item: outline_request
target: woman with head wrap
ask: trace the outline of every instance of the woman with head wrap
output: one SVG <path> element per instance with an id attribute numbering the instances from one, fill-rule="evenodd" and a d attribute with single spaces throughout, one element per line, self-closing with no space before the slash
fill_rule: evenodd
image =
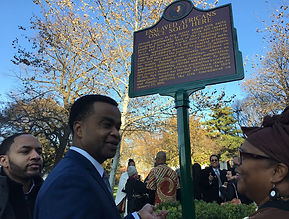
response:
<path id="1" fill-rule="evenodd" d="M 145 204 L 149 203 L 148 189 L 147 191 L 146 186 L 141 180 L 135 167 L 136 166 L 129 166 L 127 170 L 128 176 L 129 177 L 125 186 L 125 191 L 127 194 L 128 203 L 127 208 L 128 213 L 133 213 L 131 212 L 139 211 Z"/>
<path id="2" fill-rule="evenodd" d="M 240 149 L 240 166 L 235 170 L 238 174 L 238 190 L 256 203 L 258 207 L 257 211 L 248 218 L 253 219 L 267 219 L 276 218 L 281 219 L 289 218 L 289 107 L 287 107 L 281 115 L 271 117 L 267 116 L 264 119 L 262 128 L 250 127 L 252 128 L 242 128 L 247 137 Z"/>

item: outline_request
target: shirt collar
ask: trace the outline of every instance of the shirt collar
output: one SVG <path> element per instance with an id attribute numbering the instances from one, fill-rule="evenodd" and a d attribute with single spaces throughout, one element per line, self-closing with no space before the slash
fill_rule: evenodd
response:
<path id="1" fill-rule="evenodd" d="M 104 170 L 100 163 L 94 159 L 91 155 L 84 150 L 80 148 L 73 146 L 71 146 L 70 149 L 71 150 L 78 152 L 80 154 L 90 161 L 96 169 L 102 178 L 104 171 Z"/>
<path id="2" fill-rule="evenodd" d="M 28 195 L 30 192 L 31 194 L 31 192 L 35 186 L 35 183 L 33 179 L 32 180 L 32 185 L 27 193 L 23 193 L 26 195 Z"/>

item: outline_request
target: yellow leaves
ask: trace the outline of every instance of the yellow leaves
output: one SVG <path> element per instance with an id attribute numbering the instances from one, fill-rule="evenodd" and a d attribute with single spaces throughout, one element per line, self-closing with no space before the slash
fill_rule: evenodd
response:
<path id="1" fill-rule="evenodd" d="M 208 0 L 193 0 L 193 3 L 195 7 L 202 8 L 212 8 L 216 6 L 218 4 L 219 0 L 212 1 Z"/>
<path id="2" fill-rule="evenodd" d="M 48 0 L 45 0 L 46 4 L 50 5 L 51 3 L 50 2 L 52 1 Z M 40 0 L 39 3 L 41 3 Z"/>
<path id="3" fill-rule="evenodd" d="M 41 4 L 41 1 L 39 0 L 33 0 L 33 1 L 36 5 Z"/>
<path id="4" fill-rule="evenodd" d="M 116 94 L 126 95 L 128 87 L 126 83 L 128 79 L 127 74 L 129 73 L 131 49 L 133 42 L 132 34 L 135 27 L 140 28 L 154 24 L 162 14 L 165 7 L 174 0 L 156 0 L 126 1 L 110 0 L 106 1 L 68 0 L 35 0 L 43 10 L 43 17 L 40 18 L 42 22 L 34 24 L 35 30 L 41 30 L 42 35 L 39 36 L 38 42 L 43 50 L 43 63 L 48 63 L 49 74 L 38 74 L 43 80 L 37 84 L 40 87 L 45 85 L 49 91 L 63 97 L 69 95 L 66 93 L 67 89 L 72 89 L 71 93 L 82 94 L 94 90 L 97 83 L 97 89 L 110 90 L 114 90 Z M 176 127 L 176 121 L 171 120 L 174 126 L 170 127 L 171 133 L 162 133 L 166 138 L 160 138 L 160 136 L 154 136 L 150 133 L 143 133 L 143 139 L 135 142 L 136 148 L 141 149 L 137 151 L 131 148 L 139 158 L 144 160 L 151 168 L 152 162 L 152 155 L 167 144 L 161 144 L 167 142 L 172 150 L 172 162 L 178 159 L 178 153 Z M 193 147 L 197 149 L 201 146 L 212 145 L 205 138 L 201 138 L 203 133 L 195 128 L 192 128 L 193 135 L 196 140 L 192 140 Z M 200 5 L 208 5 L 206 0 L 194 1 Z M 38 72 L 42 72 L 47 69 L 43 68 Z M 194 152 L 194 156 L 197 156 L 197 152 Z M 130 149 L 125 152 L 130 153 Z M 133 107 L 142 107 L 138 105 Z M 219 1 L 211 1 L 216 3 Z"/>

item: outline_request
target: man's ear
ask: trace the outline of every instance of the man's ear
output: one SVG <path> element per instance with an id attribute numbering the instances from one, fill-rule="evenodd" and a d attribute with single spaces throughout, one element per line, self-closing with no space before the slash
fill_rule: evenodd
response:
<path id="1" fill-rule="evenodd" d="M 83 124 L 81 121 L 75 121 L 73 127 L 74 132 L 74 136 L 82 137 L 83 132 L 82 128 Z"/>
<path id="2" fill-rule="evenodd" d="M 274 175 L 272 177 L 272 183 L 276 184 L 277 183 L 281 182 L 288 174 L 288 169 L 287 165 L 286 165 L 282 163 L 278 163 L 275 167 L 274 171 Z"/>
<path id="3" fill-rule="evenodd" d="M 6 155 L 0 155 L 0 162 L 1 166 L 4 166 L 2 167 L 7 168 L 9 163 L 8 162 L 8 156 Z"/>

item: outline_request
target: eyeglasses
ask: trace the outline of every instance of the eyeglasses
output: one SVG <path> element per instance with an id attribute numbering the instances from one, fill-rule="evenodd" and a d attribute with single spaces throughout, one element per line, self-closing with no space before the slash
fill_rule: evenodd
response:
<path id="1" fill-rule="evenodd" d="M 248 158 L 258 159 L 262 159 L 275 160 L 272 158 L 261 155 L 259 155 L 247 152 L 242 151 L 242 149 L 239 149 L 240 165 L 241 165 L 243 160 L 245 159 L 243 158 L 247 158 L 250 157 Z"/>
<path id="2" fill-rule="evenodd" d="M 211 162 L 217 162 L 219 160 L 215 159 L 212 159 Z"/>

